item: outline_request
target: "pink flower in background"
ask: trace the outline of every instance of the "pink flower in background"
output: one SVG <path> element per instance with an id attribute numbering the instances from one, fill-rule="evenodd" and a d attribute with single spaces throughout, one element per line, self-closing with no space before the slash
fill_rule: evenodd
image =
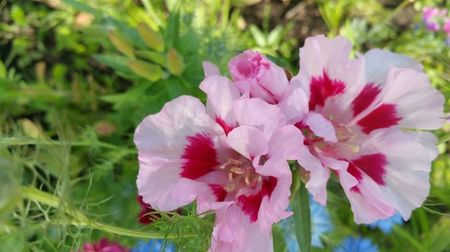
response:
<path id="1" fill-rule="evenodd" d="M 284 69 L 278 66 L 263 56 L 259 52 L 253 51 L 246 51 L 232 58 L 229 63 L 228 66 L 230 72 L 234 83 L 239 89 L 242 94 L 247 94 L 251 97 L 257 97 L 262 99 L 271 104 L 275 104 L 282 100 L 289 89 L 289 82 Z"/>
<path id="2" fill-rule="evenodd" d="M 394 215 L 397 211 L 406 219 L 410 218 L 411 211 L 421 205 L 429 193 L 429 174 L 432 160 L 436 157 L 435 138 L 431 133 L 408 131 L 404 129 L 423 129 L 428 130 L 440 128 L 443 122 L 443 96 L 431 86 L 420 65 L 407 57 L 377 49 L 372 50 L 356 59 L 348 59 L 352 46 L 350 42 L 342 37 L 331 39 L 320 36 L 306 38 L 305 45 L 300 51 L 300 73 L 291 80 L 291 84 L 297 88 L 296 92 L 304 92 L 309 99 L 307 108 L 293 109 L 286 115 L 303 133 L 310 152 L 297 160 L 311 174 L 306 186 L 320 204 L 326 204 L 326 184 L 332 170 L 336 174 L 349 200 L 357 223 L 368 223 Z"/>
<path id="3" fill-rule="evenodd" d="M 445 31 L 450 38 L 450 18 L 447 18 L 444 22 L 444 23 L 443 27 L 444 33 Z"/>
<path id="4" fill-rule="evenodd" d="M 273 251 L 271 229 L 273 224 L 290 215 L 286 210 L 289 203 L 291 174 L 287 160 L 296 158 L 303 142 L 300 131 L 291 125 L 286 125 L 286 118 L 277 106 L 269 104 L 258 98 L 240 98 L 239 90 L 231 81 L 220 75 L 216 67 L 208 62 L 204 64 L 206 77 L 199 87 L 206 93 L 208 98 L 206 107 L 196 98 L 183 96 L 167 103 L 159 113 L 146 117 L 137 128 L 135 134 L 135 142 L 138 148 L 140 167 L 137 183 L 139 192 L 145 202 L 162 211 L 170 211 L 197 200 L 197 213 L 202 214 L 213 210 L 216 214 L 216 222 L 211 241 L 211 251 Z"/>
<path id="5" fill-rule="evenodd" d="M 95 243 L 88 243 L 84 244 L 82 252 L 129 252 L 129 250 L 118 243 L 109 241 L 108 239 L 104 238 L 99 241 Z"/>
<path id="6" fill-rule="evenodd" d="M 425 25 L 428 30 L 436 32 L 440 30 L 440 23 L 441 19 L 445 18 L 447 14 L 447 10 L 443 9 L 442 10 L 437 8 L 431 7 L 425 7 L 423 10 L 423 20 Z"/>

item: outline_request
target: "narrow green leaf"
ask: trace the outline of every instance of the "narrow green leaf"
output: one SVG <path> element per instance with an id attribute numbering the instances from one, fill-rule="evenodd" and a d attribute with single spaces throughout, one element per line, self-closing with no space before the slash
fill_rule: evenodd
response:
<path id="1" fill-rule="evenodd" d="M 256 26 L 254 25 L 250 25 L 249 30 L 258 46 L 262 47 L 266 46 L 266 39 L 264 35 L 260 29 Z"/>
<path id="2" fill-rule="evenodd" d="M 139 35 L 149 48 L 153 49 L 161 53 L 164 49 L 164 40 L 161 35 L 157 32 L 153 30 L 145 23 L 141 22 L 142 23 L 139 23 L 137 28 L 138 30 Z"/>
<path id="3" fill-rule="evenodd" d="M 111 30 L 108 34 L 109 39 L 116 48 L 118 50 L 122 53 L 128 57 L 133 59 L 135 58 L 134 51 L 133 47 L 124 39 L 118 34 L 112 31 Z"/>
<path id="4" fill-rule="evenodd" d="M 110 67 L 114 69 L 123 75 L 133 75 L 133 72 L 129 69 L 128 64 L 128 58 L 124 56 L 113 54 L 104 54 L 100 55 L 94 55 L 94 58 L 101 63 Z"/>
<path id="5" fill-rule="evenodd" d="M 144 50 L 138 50 L 140 51 L 135 51 L 136 55 L 140 58 L 147 60 L 149 60 L 160 65 L 164 67 L 166 67 L 166 56 L 165 54 L 152 51 Z"/>
<path id="6" fill-rule="evenodd" d="M 286 242 L 284 238 L 282 230 L 279 226 L 275 225 L 274 225 L 272 229 L 273 244 L 274 250 L 272 251 L 281 252 L 285 252 L 287 251 L 287 247 Z"/>
<path id="7" fill-rule="evenodd" d="M 74 8 L 80 11 L 86 12 L 95 16 L 98 18 L 99 18 L 103 15 L 101 14 L 103 13 L 87 4 L 83 3 L 79 1 L 73 0 L 62 0 L 62 2 L 73 7 Z"/>
<path id="8" fill-rule="evenodd" d="M 7 75 L 7 71 L 6 67 L 2 61 L 0 59 L 0 79 L 6 79 Z"/>
<path id="9" fill-rule="evenodd" d="M 159 80 L 162 76 L 162 72 L 161 68 L 157 65 L 152 64 L 141 61 L 135 60 L 134 61 L 130 61 L 128 62 L 128 66 L 134 73 L 151 81 L 155 81 Z"/>
<path id="10" fill-rule="evenodd" d="M 178 41 L 180 36 L 179 32 L 180 20 L 180 15 L 176 12 L 172 12 L 169 18 L 167 28 L 165 32 L 165 37 L 166 43 L 168 48 L 173 47 L 177 41 Z"/>
<path id="11" fill-rule="evenodd" d="M 396 235 L 398 236 L 406 242 L 412 247 L 414 247 L 414 251 L 423 252 L 427 251 L 418 240 L 406 231 L 402 229 L 402 228 L 398 226 L 394 226 L 393 230 Z"/>
<path id="12" fill-rule="evenodd" d="M 174 48 L 170 48 L 167 54 L 167 67 L 170 73 L 175 75 L 179 76 L 183 73 L 185 66 L 184 68 L 184 63 L 182 55 Z"/>
<path id="13" fill-rule="evenodd" d="M 293 201 L 292 201 L 291 205 L 294 215 L 295 229 L 297 241 L 301 251 L 304 252 L 311 252 L 311 222 L 309 200 L 309 195 L 304 183 L 301 183 L 298 191 L 294 195 Z"/>

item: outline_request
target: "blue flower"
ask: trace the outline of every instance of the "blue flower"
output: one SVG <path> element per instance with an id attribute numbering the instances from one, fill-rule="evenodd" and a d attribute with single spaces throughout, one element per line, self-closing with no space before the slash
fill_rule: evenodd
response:
<path id="1" fill-rule="evenodd" d="M 168 242 L 166 242 L 165 246 L 162 245 L 164 245 L 164 240 L 160 239 L 155 239 L 157 240 L 151 240 L 147 242 L 143 241 L 138 242 L 138 243 L 135 247 L 131 249 L 131 252 L 158 252 L 162 251 L 169 252 L 175 252 L 176 250 L 174 245 Z M 161 249 L 164 247 L 164 249 L 164 250 Z"/>
<path id="2" fill-rule="evenodd" d="M 327 233 L 333 230 L 333 226 L 331 222 L 330 216 L 325 207 L 316 202 L 310 196 L 310 209 L 311 215 L 312 235 L 311 240 L 312 246 L 320 248 L 324 247 L 319 237 L 323 234 Z M 299 251 L 299 249 L 296 238 L 295 233 L 295 225 L 294 220 L 292 215 L 290 218 L 283 220 L 280 224 L 283 230 L 284 235 L 286 242 L 287 248 L 289 252 L 295 252 Z"/>
<path id="3" fill-rule="evenodd" d="M 374 245 L 370 239 L 364 238 L 347 237 L 347 238 L 343 240 L 342 244 L 338 247 L 334 249 L 334 252 L 378 252 L 378 248 L 375 244 Z"/>
<path id="4" fill-rule="evenodd" d="M 370 224 L 369 223 L 369 227 L 374 228 L 379 228 L 383 233 L 388 234 L 392 231 L 393 226 L 396 224 L 403 224 L 403 220 L 400 214 L 398 213 L 388 218 L 383 220 L 379 220 Z"/>

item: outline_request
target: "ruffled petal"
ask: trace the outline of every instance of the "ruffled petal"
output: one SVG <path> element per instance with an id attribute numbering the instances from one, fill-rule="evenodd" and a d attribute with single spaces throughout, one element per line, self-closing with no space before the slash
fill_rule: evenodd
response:
<path id="1" fill-rule="evenodd" d="M 235 101 L 233 106 L 233 110 L 237 120 L 240 125 L 247 125 L 256 127 L 261 130 L 269 140 L 273 133 L 277 128 L 286 124 L 286 119 L 280 109 L 275 105 L 269 104 L 258 98 L 252 98 L 250 99 L 243 99 Z"/>
<path id="2" fill-rule="evenodd" d="M 362 57 L 365 63 L 366 83 L 373 83 L 379 85 L 384 85 L 387 77 L 388 71 L 393 66 L 401 68 L 408 68 L 413 69 L 417 71 L 422 71 L 422 66 L 411 58 L 406 56 L 379 49 L 372 49 L 365 53 Z"/>
<path id="3" fill-rule="evenodd" d="M 143 196 L 143 201 L 162 211 L 169 211 L 174 210 L 193 201 L 197 196 L 210 193 L 207 186 L 181 176 L 181 168 L 186 164 L 183 156 L 187 147 L 190 143 L 189 137 L 199 134 L 211 136 L 208 140 L 207 144 L 214 149 L 217 141 L 223 133 L 215 122 L 211 120 L 206 113 L 203 105 L 198 99 L 187 96 L 183 96 L 167 103 L 159 113 L 146 117 L 138 126 L 135 133 L 134 141 L 138 149 L 139 164 L 140 166 L 137 182 L 139 195 Z M 208 164 L 214 162 L 212 158 Z"/>
<path id="4" fill-rule="evenodd" d="M 253 159 L 255 157 L 266 154 L 268 151 L 268 145 L 267 141 L 265 137 L 261 131 L 254 127 L 246 126 L 239 126 L 230 132 L 227 137 L 227 142 L 230 147 L 239 153 L 243 156 L 249 159 Z"/>
<path id="5" fill-rule="evenodd" d="M 233 102 L 238 99 L 240 95 L 239 92 L 232 82 L 225 77 L 218 75 L 214 75 L 206 78 L 200 85 L 200 89 L 207 94 L 207 103 L 206 105 L 208 114 L 215 119 L 218 124 L 224 129 L 225 133 L 228 133 L 233 128 L 237 126 L 237 123 L 232 110 Z"/>
<path id="6" fill-rule="evenodd" d="M 375 130 L 362 147 L 362 153 L 378 152 L 385 154 L 387 162 L 381 180 L 375 178 L 370 173 L 366 173 L 363 169 L 356 188 L 343 188 L 350 200 L 355 217 L 356 223 L 368 223 L 391 216 L 398 211 L 402 215 L 405 220 L 409 218 L 413 209 L 420 207 L 427 197 L 430 189 L 429 175 L 431 168 L 431 162 L 436 156 L 436 148 L 432 146 L 432 141 L 429 135 L 420 137 L 416 135 L 405 133 L 398 129 Z M 421 138 L 420 142 L 416 141 Z"/>
<path id="7" fill-rule="evenodd" d="M 271 230 L 261 230 L 259 225 L 256 223 L 250 223 L 248 217 L 237 206 L 233 205 L 227 208 L 218 210 L 216 213 L 216 219 L 211 241 L 210 252 L 228 251 L 231 252 L 255 252 L 253 251 L 269 252 L 273 252 L 273 243 Z"/>

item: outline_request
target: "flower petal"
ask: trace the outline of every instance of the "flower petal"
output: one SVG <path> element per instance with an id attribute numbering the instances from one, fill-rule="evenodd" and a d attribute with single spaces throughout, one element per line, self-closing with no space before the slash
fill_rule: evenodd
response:
<path id="1" fill-rule="evenodd" d="M 281 111 L 277 106 L 269 104 L 258 98 L 252 98 L 250 99 L 243 99 L 235 101 L 233 106 L 233 110 L 237 120 L 240 125 L 247 125 L 256 127 L 261 130 L 269 140 L 273 133 L 278 127 L 285 125 L 286 119 Z"/>
<path id="2" fill-rule="evenodd" d="M 265 137 L 261 131 L 254 127 L 246 126 L 239 126 L 231 131 L 228 135 L 227 138 L 228 145 L 243 156 L 249 159 L 253 159 L 254 157 L 266 154 L 268 150 L 268 145 L 267 141 Z"/>
<path id="3" fill-rule="evenodd" d="M 379 49 L 372 49 L 365 53 L 362 57 L 365 63 L 366 75 L 366 83 L 374 83 L 378 85 L 384 85 L 387 77 L 388 71 L 392 66 L 403 68 L 409 68 L 413 69 L 417 71 L 422 71 L 422 66 L 417 62 L 410 58 L 406 56 Z"/>
<path id="4" fill-rule="evenodd" d="M 206 106 L 208 112 L 224 130 L 227 133 L 233 128 L 237 125 L 232 109 L 233 101 L 237 100 L 240 96 L 238 89 L 234 86 L 232 82 L 225 77 L 218 75 L 214 75 L 206 78 L 200 85 L 200 89 L 207 94 L 207 102 Z"/>
<path id="5" fill-rule="evenodd" d="M 210 62 L 206 61 L 205 60 L 202 64 L 204 72 L 205 78 L 206 78 L 210 76 L 217 75 L 221 75 L 220 72 L 219 68 L 214 64 Z"/>
<path id="6" fill-rule="evenodd" d="M 237 206 L 233 205 L 227 208 L 218 210 L 216 213 L 216 219 L 211 241 L 210 252 L 220 251 L 241 252 L 250 252 L 254 251 L 263 252 L 273 252 L 273 243 L 271 230 L 261 230 L 259 225 L 256 223 L 250 223 L 248 218 Z"/>

